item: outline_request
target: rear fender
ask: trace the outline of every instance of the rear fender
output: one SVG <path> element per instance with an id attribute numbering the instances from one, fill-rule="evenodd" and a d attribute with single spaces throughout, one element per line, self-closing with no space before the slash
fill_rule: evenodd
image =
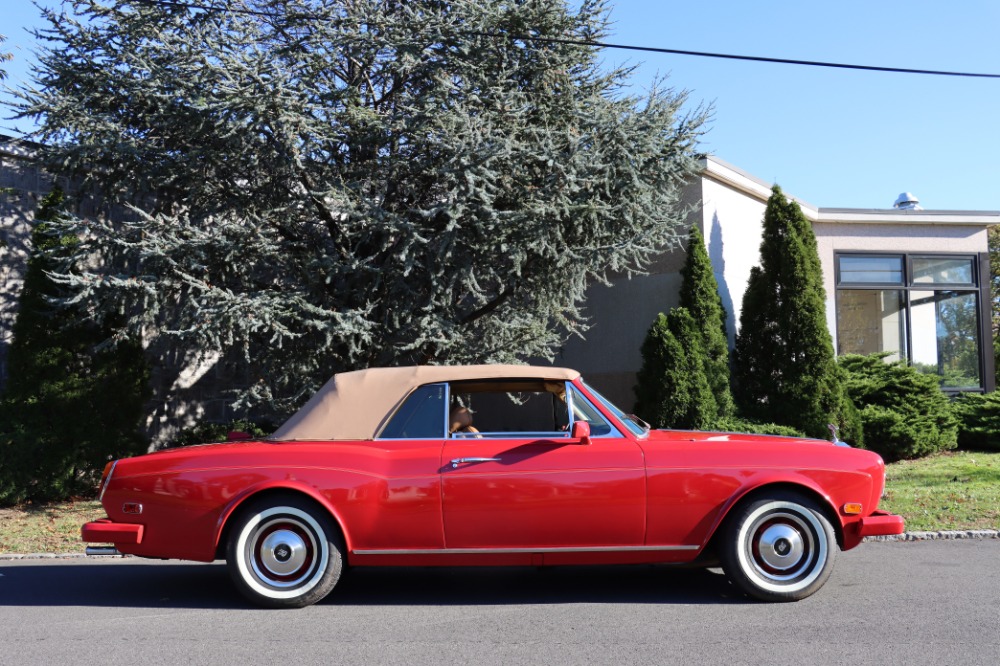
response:
<path id="1" fill-rule="evenodd" d="M 338 526 L 347 548 L 351 550 L 351 537 L 345 527 L 345 523 L 336 508 L 314 487 L 292 481 L 285 480 L 259 484 L 251 487 L 241 492 L 232 499 L 220 515 L 215 530 L 215 546 L 217 559 L 221 559 L 224 555 L 230 519 L 234 513 L 248 501 L 266 494 L 292 493 L 305 496 L 315 502 L 329 513 Z"/>

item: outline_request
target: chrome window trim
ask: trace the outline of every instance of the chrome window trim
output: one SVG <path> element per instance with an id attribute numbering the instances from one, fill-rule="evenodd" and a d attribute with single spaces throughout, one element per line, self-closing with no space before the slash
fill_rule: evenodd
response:
<path id="1" fill-rule="evenodd" d="M 575 421 L 575 416 L 573 398 L 571 390 L 571 383 L 567 381 L 568 382 L 564 382 L 564 388 L 565 402 L 568 412 L 567 432 L 572 433 L 573 425 Z"/>
<path id="2" fill-rule="evenodd" d="M 542 438 L 553 439 L 570 438 L 570 433 L 566 431 L 482 431 L 474 433 L 465 432 L 457 433 L 451 433 L 451 439 L 463 439 L 461 440 L 486 438 L 495 439 L 537 439 Z"/>
<path id="3" fill-rule="evenodd" d="M 616 438 L 624 438 L 624 436 L 616 425 L 602 413 L 584 393 L 570 383 L 566 393 L 570 396 L 569 388 L 591 407 L 595 413 L 599 415 L 607 425 L 611 428 L 610 432 L 600 435 L 591 435 L 591 439 Z"/>
<path id="4" fill-rule="evenodd" d="M 443 432 L 442 439 L 449 439 L 454 435 L 450 431 L 451 424 L 450 422 L 451 400 L 450 382 L 444 382 L 445 388 L 444 400 L 443 427 Z"/>

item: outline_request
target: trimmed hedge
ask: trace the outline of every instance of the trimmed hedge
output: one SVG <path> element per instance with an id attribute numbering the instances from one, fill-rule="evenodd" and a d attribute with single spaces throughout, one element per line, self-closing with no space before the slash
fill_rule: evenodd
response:
<path id="1" fill-rule="evenodd" d="M 864 446 L 880 454 L 887 462 L 920 457 L 956 448 L 959 422 L 947 396 L 940 390 L 937 375 L 924 374 L 900 361 L 886 362 L 887 353 L 878 353 L 866 356 L 846 355 L 839 357 L 838 362 L 847 373 L 847 393 L 859 409 L 864 432 Z"/>
<path id="2" fill-rule="evenodd" d="M 987 394 L 965 394 L 957 398 L 953 404 L 954 411 L 961 421 L 958 433 L 958 446 L 963 449 L 990 451 L 1000 451 L 1000 391 Z"/>

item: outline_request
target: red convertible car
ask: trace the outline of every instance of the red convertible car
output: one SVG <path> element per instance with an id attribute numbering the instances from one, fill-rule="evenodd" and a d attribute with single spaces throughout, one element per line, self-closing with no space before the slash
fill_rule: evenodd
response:
<path id="1" fill-rule="evenodd" d="M 87 549 L 90 554 L 119 552 L 143 557 L 208 561 L 225 558 L 236 586 L 252 601 L 271 607 L 303 607 L 327 596 L 346 566 L 431 566 L 683 563 L 710 566 L 720 563 L 734 585 L 751 596 L 770 601 L 793 601 L 812 595 L 830 576 L 837 551 L 855 548 L 865 536 L 902 533 L 903 518 L 877 510 L 884 483 L 884 464 L 877 454 L 820 440 L 701 432 L 652 430 L 638 418 L 622 412 L 567 368 L 498 365 L 381 368 L 338 374 L 270 438 L 173 449 L 108 463 L 99 492 L 108 518 L 83 525 L 83 541 L 114 545 Z"/>

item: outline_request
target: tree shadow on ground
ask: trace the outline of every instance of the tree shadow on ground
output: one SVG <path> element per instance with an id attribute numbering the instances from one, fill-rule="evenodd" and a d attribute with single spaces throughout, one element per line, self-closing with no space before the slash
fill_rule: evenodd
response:
<path id="1" fill-rule="evenodd" d="M 321 602 L 323 606 L 416 606 L 552 604 L 717 604 L 748 603 L 718 570 L 692 569 L 644 565 L 612 567 L 491 568 L 360 568 L 347 571 L 331 595 Z M 82 563 L 42 562 L 0 567 L 0 606 L 55 606 L 216 609 L 254 608 L 234 588 L 224 564 L 154 563 L 128 559 L 111 561 Z"/>

